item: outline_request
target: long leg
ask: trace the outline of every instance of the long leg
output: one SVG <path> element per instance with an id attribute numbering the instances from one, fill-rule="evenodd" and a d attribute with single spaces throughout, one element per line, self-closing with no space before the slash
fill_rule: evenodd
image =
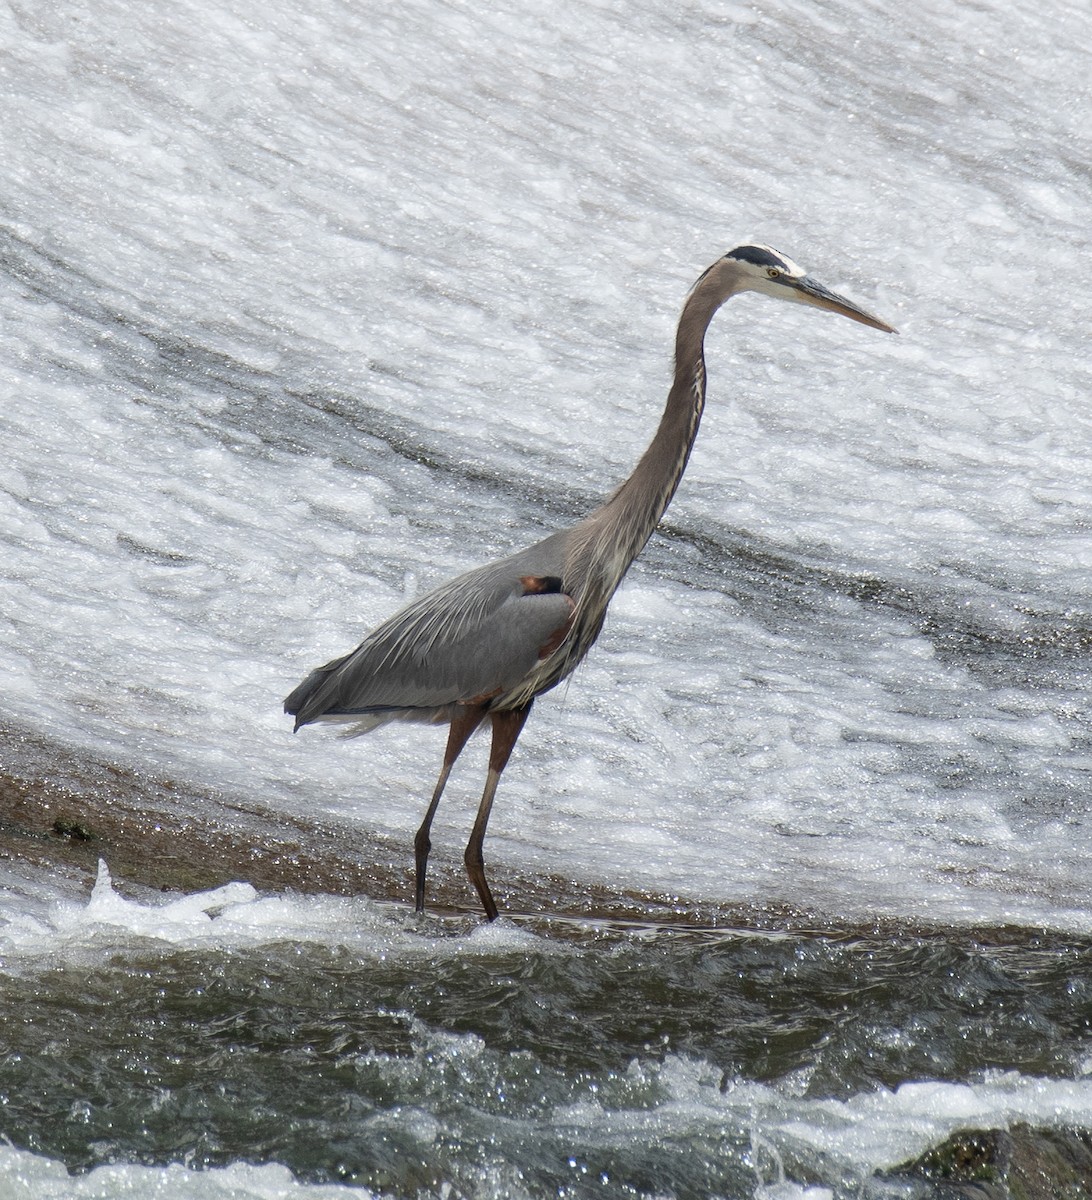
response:
<path id="1" fill-rule="evenodd" d="M 491 921 L 496 919 L 498 911 L 485 877 L 483 854 L 483 842 L 493 800 L 499 780 L 531 709 L 531 703 L 518 710 L 491 713 L 493 733 L 486 784 L 464 857 L 467 872 L 477 891 L 487 917 Z"/>
<path id="2" fill-rule="evenodd" d="M 416 911 L 421 914 L 424 910 L 424 902 L 427 861 L 431 847 L 430 829 L 452 767 L 472 734 L 484 719 L 484 707 L 472 706 L 457 714 L 451 721 L 443 765 L 425 817 L 415 836 L 416 902 Z"/>

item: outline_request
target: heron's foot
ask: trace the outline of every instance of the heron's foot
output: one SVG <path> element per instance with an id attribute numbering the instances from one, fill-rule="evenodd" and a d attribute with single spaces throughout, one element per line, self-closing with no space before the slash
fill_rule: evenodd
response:
<path id="1" fill-rule="evenodd" d="M 423 835 L 420 830 L 414 842 L 415 848 L 415 911 L 419 914 L 424 913 L 424 907 L 427 863 L 431 845 L 427 834 Z"/>
<path id="2" fill-rule="evenodd" d="M 465 859 L 465 863 L 468 875 L 477 892 L 487 920 L 492 921 L 496 920 L 499 914 L 485 875 L 484 864 L 480 857 L 476 858 L 468 851 Z"/>

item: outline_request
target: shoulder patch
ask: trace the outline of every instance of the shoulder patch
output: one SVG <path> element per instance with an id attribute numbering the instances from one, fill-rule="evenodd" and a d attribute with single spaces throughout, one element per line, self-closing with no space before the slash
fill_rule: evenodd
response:
<path id="1" fill-rule="evenodd" d="M 520 582 L 523 586 L 523 595 L 552 594 L 562 593 L 563 589 L 563 582 L 561 578 L 556 576 L 537 576 L 527 575 L 520 577 Z"/>

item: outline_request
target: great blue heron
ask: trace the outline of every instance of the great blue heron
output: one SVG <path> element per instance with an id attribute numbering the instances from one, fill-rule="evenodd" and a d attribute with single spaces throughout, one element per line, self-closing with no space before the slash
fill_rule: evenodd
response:
<path id="1" fill-rule="evenodd" d="M 601 631 L 610 599 L 665 512 L 684 471 L 698 429 L 706 394 L 704 337 L 713 315 L 727 299 L 744 290 L 827 309 L 884 332 L 896 332 L 892 327 L 808 277 L 792 260 L 764 245 L 738 245 L 702 273 L 687 298 L 677 327 L 674 378 L 657 432 L 631 475 L 585 520 L 511 556 L 463 574 L 402 608 L 350 653 L 312 672 L 284 701 L 299 726 L 325 719 L 358 722 L 361 732 L 395 719 L 450 725 L 442 769 L 415 841 L 416 911 L 423 911 L 431 825 L 451 769 L 471 734 L 489 717 L 493 729 L 486 784 L 463 859 L 488 919 L 495 920 L 498 911 L 485 876 L 482 846 L 497 784 L 536 697 L 565 679 L 585 656 Z"/>

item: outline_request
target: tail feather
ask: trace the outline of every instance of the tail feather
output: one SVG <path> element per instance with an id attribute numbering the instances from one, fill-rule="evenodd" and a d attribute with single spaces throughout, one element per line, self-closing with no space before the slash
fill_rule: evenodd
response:
<path id="1" fill-rule="evenodd" d="M 338 711 L 338 683 L 333 677 L 334 673 L 344 660 L 342 659 L 328 664 L 313 671 L 284 699 L 284 712 L 296 717 L 294 731 L 327 713 Z"/>
<path id="2" fill-rule="evenodd" d="M 303 725 L 326 720 L 354 722 L 353 728 L 347 731 L 346 736 L 356 736 L 390 721 L 407 721 L 437 723 L 448 720 L 457 710 L 456 703 L 420 706 L 397 704 L 354 707 L 345 705 L 341 693 L 340 682 L 333 677 L 343 659 L 312 671 L 284 700 L 284 711 L 296 718 L 293 731 L 297 731 Z"/>

